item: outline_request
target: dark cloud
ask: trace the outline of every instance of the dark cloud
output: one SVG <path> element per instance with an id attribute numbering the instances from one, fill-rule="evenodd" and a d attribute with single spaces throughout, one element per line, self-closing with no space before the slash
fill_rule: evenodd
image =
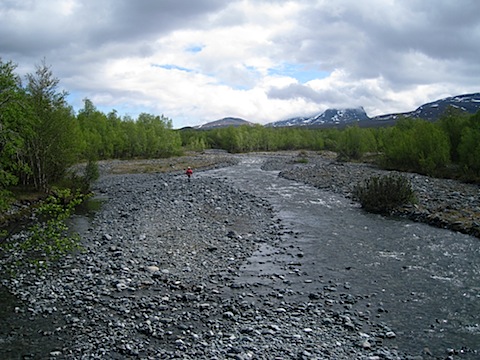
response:
<path id="1" fill-rule="evenodd" d="M 90 35 L 92 41 L 104 42 L 115 41 L 122 42 L 141 39 L 148 40 L 176 29 L 194 28 L 205 23 L 204 17 L 213 12 L 218 11 L 226 5 L 224 1 L 218 0 L 191 0 L 187 1 L 169 0 L 144 0 L 140 1 L 120 0 L 112 0 L 108 1 L 93 1 L 82 11 L 88 15 L 94 15 L 96 20 L 90 22 L 94 30 Z"/>
<path id="2" fill-rule="evenodd" d="M 284 56 L 293 58 L 300 62 L 316 64 L 322 69 L 330 71 L 341 68 L 358 78 L 371 78 L 382 76 L 389 81 L 402 83 L 400 73 L 404 74 L 406 81 L 419 83 L 428 83 L 432 81 L 431 63 L 455 61 L 459 67 L 451 68 L 459 77 L 467 69 L 458 62 L 471 63 L 480 57 L 480 27 L 480 1 L 441 1 L 429 2 L 418 0 L 407 0 L 390 5 L 372 1 L 353 2 L 349 1 L 333 1 L 326 5 L 308 7 L 298 21 L 299 27 L 293 32 L 274 40 L 282 45 L 281 50 L 287 52 Z M 432 61 L 408 62 L 413 53 Z M 476 77 L 480 76 L 477 71 Z"/>
<path id="3" fill-rule="evenodd" d="M 220 0 L 192 0 L 188 1 L 166 0 L 159 1 L 153 0 L 132 1 L 128 0 L 84 0 L 75 5 L 71 14 L 62 14 L 60 9 L 53 2 L 51 7 L 45 6 L 48 2 L 25 1 L 19 2 L 8 1 L 0 3 L 0 19 L 2 26 L 0 33 L 0 46 L 3 53 L 24 54 L 47 53 L 62 47 L 72 48 L 79 46 L 87 48 L 92 46 L 101 47 L 111 43 L 127 43 L 133 40 L 151 41 L 165 35 L 176 29 L 183 29 L 201 25 L 203 17 L 224 7 L 225 3 Z"/>

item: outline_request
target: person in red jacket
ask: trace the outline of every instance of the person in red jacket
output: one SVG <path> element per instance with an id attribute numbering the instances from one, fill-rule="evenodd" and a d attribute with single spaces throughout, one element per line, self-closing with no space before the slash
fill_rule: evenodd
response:
<path id="1" fill-rule="evenodd" d="M 191 177 L 193 174 L 193 170 L 190 168 L 192 167 L 188 167 L 185 173 L 187 175 L 188 179 L 189 183 L 190 181 Z"/>

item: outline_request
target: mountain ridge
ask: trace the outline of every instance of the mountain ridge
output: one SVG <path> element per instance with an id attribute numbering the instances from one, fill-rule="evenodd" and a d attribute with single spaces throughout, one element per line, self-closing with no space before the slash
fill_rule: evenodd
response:
<path id="1" fill-rule="evenodd" d="M 476 93 L 464 94 L 439 99 L 422 105 L 413 111 L 400 113 L 394 113 L 369 117 L 363 107 L 341 108 L 340 109 L 332 108 L 315 114 L 311 116 L 302 116 L 294 117 L 265 124 L 266 127 L 339 127 L 357 124 L 362 127 L 370 127 L 394 125 L 397 120 L 401 117 L 410 118 L 419 118 L 430 121 L 437 121 L 449 106 L 473 114 L 480 110 L 480 92 Z M 236 127 L 244 125 L 255 126 L 256 123 L 237 117 L 227 117 L 193 127 L 195 129 L 205 130 L 232 126 Z"/>
<path id="2" fill-rule="evenodd" d="M 474 113 L 480 110 L 480 93 L 472 93 L 448 97 L 424 104 L 413 111 L 408 112 L 387 114 L 369 117 L 364 110 L 363 107 L 339 109 L 328 109 L 321 113 L 308 117 L 295 117 L 285 120 L 276 121 L 265 125 L 274 127 L 291 126 L 307 126 L 311 127 L 328 126 L 339 126 L 357 123 L 360 125 L 375 126 L 380 126 L 393 124 L 399 117 L 412 118 L 419 118 L 430 121 L 438 120 L 449 106 L 465 111 L 469 113 Z"/>
<path id="3" fill-rule="evenodd" d="M 256 125 L 253 123 L 248 121 L 241 118 L 233 117 L 227 117 L 220 119 L 200 125 L 194 127 L 195 129 L 199 129 L 203 130 L 217 128 L 227 127 L 231 126 L 236 127 L 244 125 L 252 126 Z"/>
<path id="4" fill-rule="evenodd" d="M 414 111 L 402 113 L 381 115 L 372 118 L 372 119 L 381 121 L 391 119 L 396 119 L 401 116 L 405 117 L 420 118 L 431 121 L 437 120 L 449 106 L 465 111 L 469 113 L 474 113 L 480 110 L 480 93 L 471 93 L 444 98 L 421 105 Z"/>
<path id="5" fill-rule="evenodd" d="M 370 119 L 363 108 L 362 106 L 357 108 L 352 108 L 336 109 L 334 108 L 328 109 L 323 112 L 310 117 L 296 117 L 267 124 L 265 126 L 273 127 L 296 126 L 319 126 L 327 124 L 333 124 L 338 125 L 358 121 L 362 121 Z"/>

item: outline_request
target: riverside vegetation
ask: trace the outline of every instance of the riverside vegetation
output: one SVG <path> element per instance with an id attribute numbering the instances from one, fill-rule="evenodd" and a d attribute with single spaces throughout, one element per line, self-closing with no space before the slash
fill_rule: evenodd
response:
<path id="1" fill-rule="evenodd" d="M 364 209 L 371 212 L 383 214 L 388 214 L 400 206 L 415 203 L 416 201 L 413 188 L 409 180 L 405 177 L 397 175 L 385 175 L 383 176 L 373 176 L 365 180 L 364 183 L 357 184 L 354 189 L 354 197 L 358 199 Z"/>

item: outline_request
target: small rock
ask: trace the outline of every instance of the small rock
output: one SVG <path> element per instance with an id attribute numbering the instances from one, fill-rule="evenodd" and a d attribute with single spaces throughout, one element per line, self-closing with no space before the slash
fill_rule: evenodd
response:
<path id="1" fill-rule="evenodd" d="M 233 313 L 234 312 L 228 311 L 223 313 L 223 317 L 227 319 L 233 319 L 235 317 Z"/>
<path id="2" fill-rule="evenodd" d="M 150 273 L 154 273 L 159 271 L 160 269 L 159 267 L 155 266 L 151 265 L 153 266 L 149 266 L 145 267 L 145 270 Z"/>
<path id="3" fill-rule="evenodd" d="M 389 331 L 385 334 L 386 338 L 395 338 L 396 336 L 395 332 L 391 331 Z"/>
<path id="4" fill-rule="evenodd" d="M 372 344 L 367 340 L 366 340 L 361 343 L 361 347 L 365 349 L 370 349 L 372 348 Z"/>

